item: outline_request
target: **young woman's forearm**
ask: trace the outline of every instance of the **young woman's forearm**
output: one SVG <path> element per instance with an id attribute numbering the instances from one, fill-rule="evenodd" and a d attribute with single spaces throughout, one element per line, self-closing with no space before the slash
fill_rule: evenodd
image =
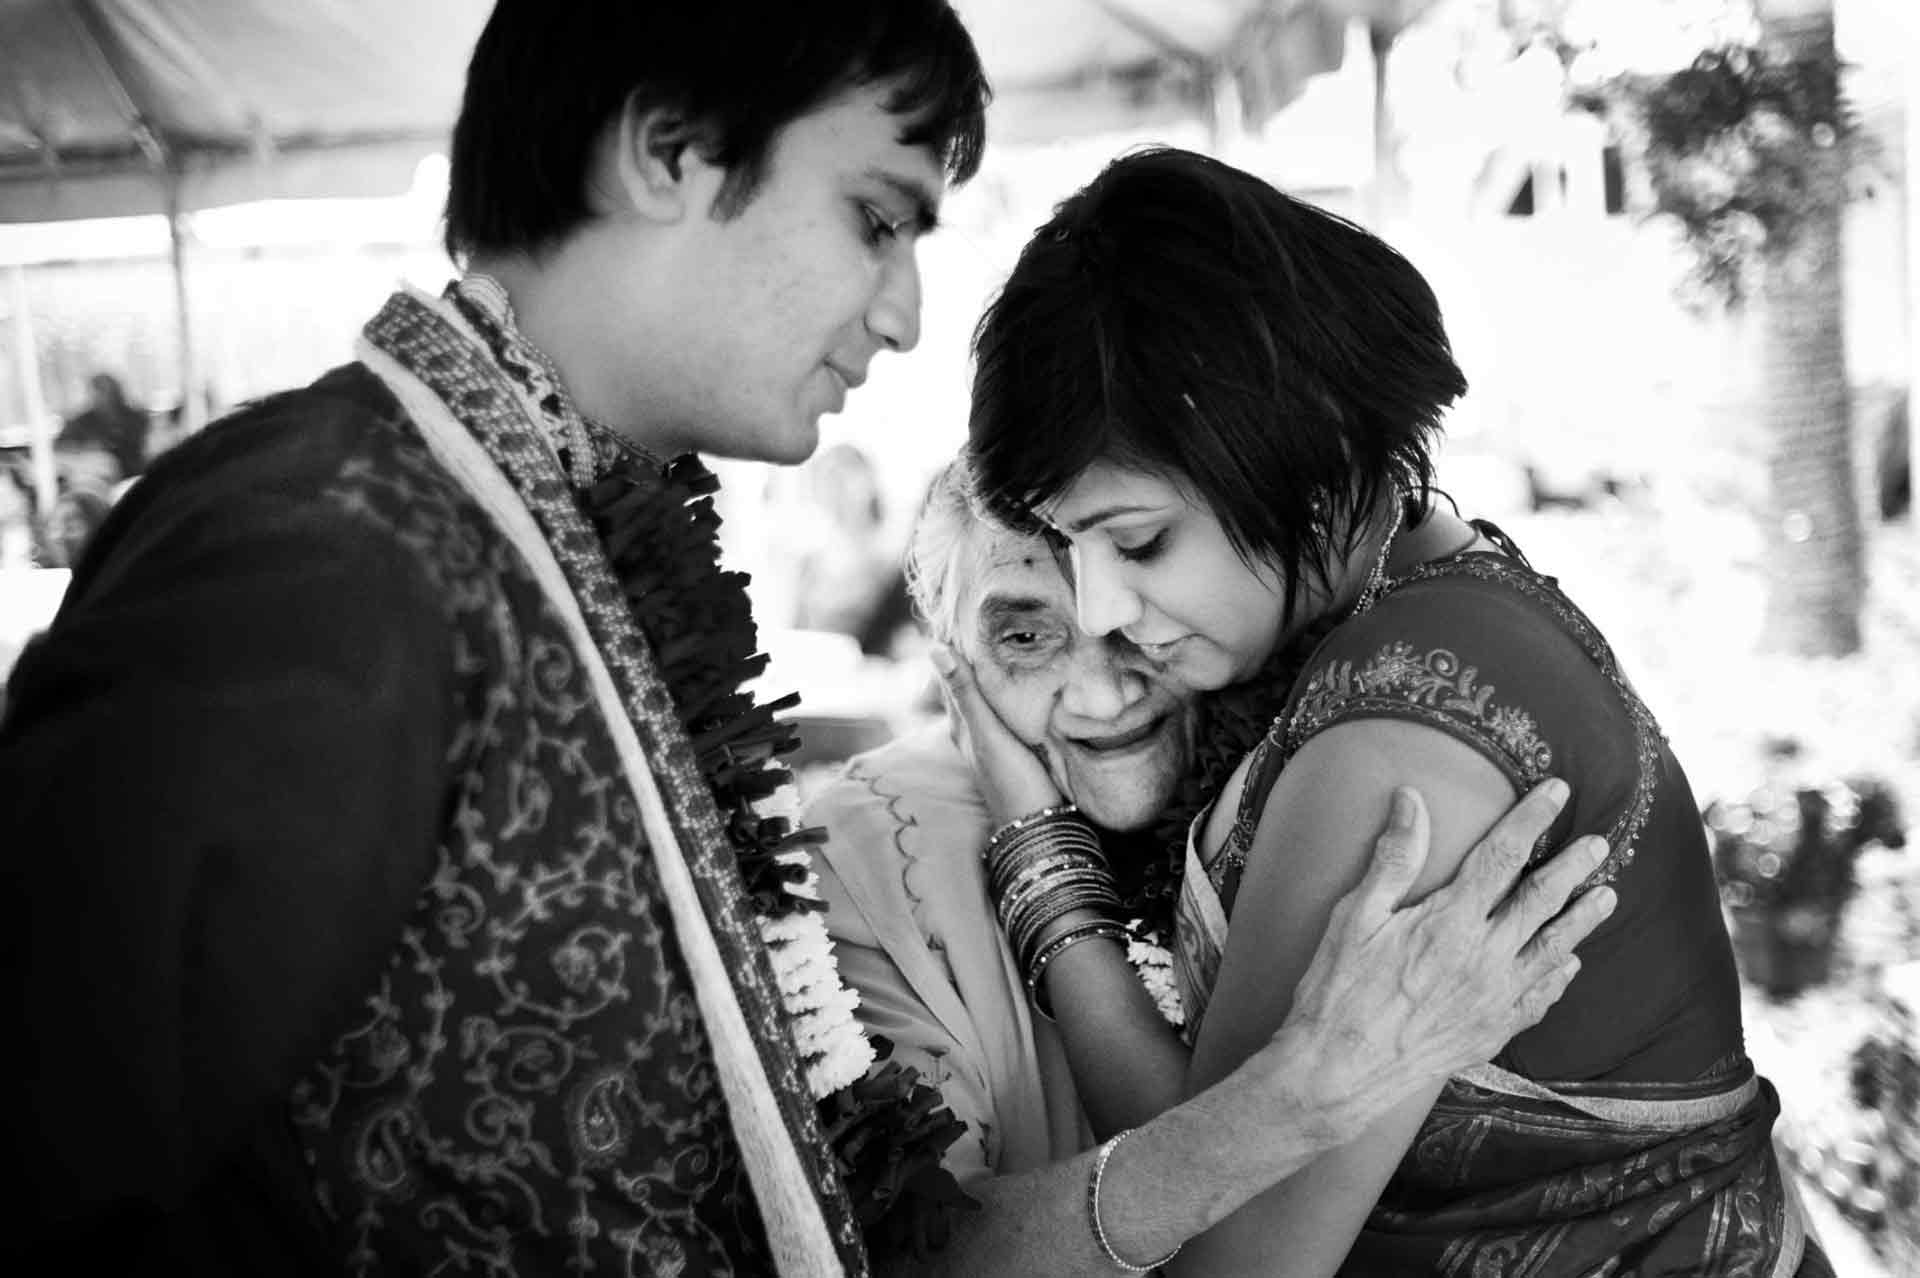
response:
<path id="1" fill-rule="evenodd" d="M 1103 1139 L 1122 1129 L 1139 1126 L 1185 1099 L 1189 1052 L 1160 1015 L 1117 941 L 1089 941 L 1066 951 L 1048 967 L 1044 977 L 1083 1109 L 1097 1137 Z"/>
<path id="2" fill-rule="evenodd" d="M 1284 1030 L 1271 1047 L 1202 1093 L 1141 1124 L 1114 1149 L 1102 1173 L 1100 1223 L 1117 1255 L 1139 1265 L 1162 1256 L 1203 1232 L 1258 1194 L 1356 1133 L 1355 1116 L 1330 1099 L 1336 1092 L 1305 1076 L 1312 1053 L 1293 1049 Z M 931 1278 L 1028 1273 L 1109 1276 L 1117 1271 L 1095 1242 L 1088 1210 L 1088 1188 L 1096 1153 L 1091 1151 L 1033 1172 L 996 1177 L 969 1187 L 982 1209 L 961 1216 L 949 1245 L 927 1258 L 875 1257 L 876 1273 Z"/>

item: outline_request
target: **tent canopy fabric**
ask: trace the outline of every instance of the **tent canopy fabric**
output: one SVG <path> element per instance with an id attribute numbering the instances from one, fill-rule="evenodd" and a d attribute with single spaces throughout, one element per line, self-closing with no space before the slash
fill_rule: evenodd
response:
<path id="1" fill-rule="evenodd" d="M 1309 77 L 1340 66 L 1347 20 L 1391 7 L 1395 0 L 955 0 L 981 50 L 996 90 L 993 138 L 1016 142 L 1123 129 L 1218 110 L 1220 90 L 1230 87 L 1246 123 L 1256 126 L 1296 96 Z"/>
<path id="2" fill-rule="evenodd" d="M 419 158 L 445 145 L 470 50 L 490 6 L 488 0 L 0 0 L 0 223 L 186 211 L 256 199 L 392 193 L 404 189 Z M 1394 23 L 1423 0 L 957 0 L 997 89 L 991 132 L 1001 142 L 1110 130 L 1211 110 L 1224 76 L 1250 122 L 1257 123 L 1289 100 L 1310 75 L 1339 65 L 1344 25 L 1352 17 Z"/>
<path id="3" fill-rule="evenodd" d="M 184 211 L 253 199 L 391 193 L 405 188 L 418 159 L 445 146 L 468 55 L 488 7 L 478 0 L 0 0 L 0 221 L 17 222 Z"/>

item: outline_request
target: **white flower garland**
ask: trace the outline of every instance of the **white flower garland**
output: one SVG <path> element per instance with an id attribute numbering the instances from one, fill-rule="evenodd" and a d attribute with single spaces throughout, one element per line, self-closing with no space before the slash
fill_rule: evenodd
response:
<path id="1" fill-rule="evenodd" d="M 810 1091 L 817 1101 L 862 1078 L 878 1057 L 856 1015 L 860 996 L 842 982 L 822 910 L 804 908 L 779 917 L 760 916 L 757 921 L 766 946 Z M 820 900 L 819 878 L 804 847 L 778 855 L 777 863 L 807 868 L 805 878 L 782 884 L 788 894 L 815 904 Z M 755 806 L 762 817 L 784 816 L 798 824 L 798 797 L 793 785 L 787 785 Z"/>
<path id="2" fill-rule="evenodd" d="M 842 982 L 822 911 L 805 909 L 775 918 L 761 916 L 758 920 L 811 1092 L 819 1100 L 861 1078 L 878 1058 L 856 1014 L 860 996 Z M 1166 947 L 1129 936 L 1126 957 L 1164 1020 L 1176 1030 L 1185 1026 L 1184 1009 L 1173 973 L 1172 956 Z M 814 903 L 820 900 L 819 879 L 804 848 L 777 857 L 779 863 L 807 867 L 806 877 L 783 885 L 790 894 Z M 787 785 L 755 807 L 762 817 L 785 816 L 797 823 L 798 803 L 794 787 Z M 1129 925 L 1130 931 L 1142 925 L 1136 918 Z"/>
<path id="3" fill-rule="evenodd" d="M 1130 935 L 1127 947 L 1127 959 L 1134 968 L 1137 976 L 1153 1000 L 1162 1018 L 1173 1028 L 1182 1029 L 1185 1025 L 1184 1006 L 1174 977 L 1171 952 L 1165 947 Z M 1129 924 L 1130 930 L 1140 928 L 1143 921 L 1136 919 Z"/>

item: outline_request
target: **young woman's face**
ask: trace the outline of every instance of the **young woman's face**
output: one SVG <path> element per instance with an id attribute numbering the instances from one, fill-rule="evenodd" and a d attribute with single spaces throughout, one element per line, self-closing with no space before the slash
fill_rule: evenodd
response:
<path id="1" fill-rule="evenodd" d="M 1069 541 L 1079 623 L 1092 635 L 1119 631 L 1165 669 L 1174 681 L 1196 691 L 1216 690 L 1254 675 L 1289 630 L 1282 573 L 1270 564 L 1249 565 L 1234 548 L 1216 516 L 1170 478 L 1100 462 L 1090 467 L 1039 514 Z M 1321 611 L 1326 596 L 1310 578 L 1301 584 L 1295 616 L 1309 619 Z"/>

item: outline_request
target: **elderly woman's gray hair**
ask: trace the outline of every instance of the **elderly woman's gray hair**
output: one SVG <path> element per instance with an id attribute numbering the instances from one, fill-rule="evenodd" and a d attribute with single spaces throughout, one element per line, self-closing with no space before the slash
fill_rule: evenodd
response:
<path id="1" fill-rule="evenodd" d="M 963 461 L 955 459 L 934 476 L 912 528 L 906 552 L 905 575 L 915 609 L 935 642 L 946 644 L 954 641 L 958 606 L 958 589 L 963 557 L 974 552 L 971 534 L 983 517 L 974 504 L 968 472 Z"/>

